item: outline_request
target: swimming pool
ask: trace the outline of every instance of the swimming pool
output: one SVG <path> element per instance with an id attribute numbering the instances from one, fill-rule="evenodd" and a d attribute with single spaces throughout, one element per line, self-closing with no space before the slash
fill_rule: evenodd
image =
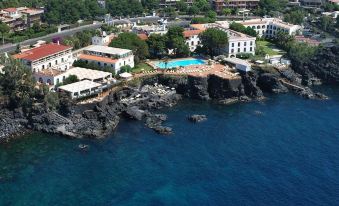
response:
<path id="1" fill-rule="evenodd" d="M 190 59 L 172 60 L 167 62 L 167 65 L 166 63 L 162 61 L 158 61 L 154 63 L 156 67 L 163 69 L 166 69 L 178 67 L 183 67 L 191 65 L 203 65 L 207 63 L 204 60 L 200 59 L 190 58 Z"/>

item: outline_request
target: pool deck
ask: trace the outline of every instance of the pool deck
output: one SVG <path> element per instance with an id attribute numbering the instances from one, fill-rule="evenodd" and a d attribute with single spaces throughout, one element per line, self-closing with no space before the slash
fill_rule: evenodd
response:
<path id="1" fill-rule="evenodd" d="M 171 69 L 165 70 L 160 70 L 162 69 L 152 71 L 150 72 L 146 72 L 139 74 L 136 75 L 136 77 L 140 77 L 149 75 L 158 74 L 182 75 L 186 75 L 198 77 L 206 77 L 209 75 L 215 75 L 220 77 L 224 79 L 237 79 L 241 78 L 239 74 L 238 73 L 234 73 L 230 67 L 217 63 L 213 63 L 210 65 L 194 65 L 188 66 L 174 70 L 169 70 Z"/>

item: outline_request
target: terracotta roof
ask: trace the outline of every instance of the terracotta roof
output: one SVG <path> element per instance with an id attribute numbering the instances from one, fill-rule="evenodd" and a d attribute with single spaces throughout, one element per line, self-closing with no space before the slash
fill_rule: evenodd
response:
<path id="1" fill-rule="evenodd" d="M 5 10 L 3 11 L 10 12 L 16 12 L 18 10 L 15 8 L 7 8 L 2 10 Z"/>
<path id="2" fill-rule="evenodd" d="M 189 26 L 198 30 L 206 30 L 206 25 L 208 24 L 192 24 Z"/>
<path id="3" fill-rule="evenodd" d="M 203 30 L 187 30 L 183 32 L 185 38 L 186 37 L 190 37 L 195 35 L 199 35 L 202 31 L 203 33 Z"/>
<path id="4" fill-rule="evenodd" d="M 93 55 L 81 54 L 79 57 L 79 59 L 88 60 L 100 62 L 111 63 L 116 63 L 118 60 L 117 59 L 113 59 L 106 57 L 95 56 Z"/>
<path id="5" fill-rule="evenodd" d="M 138 37 L 142 40 L 147 40 L 148 38 L 148 36 L 146 34 L 142 33 L 137 35 L 139 36 Z"/>
<path id="6" fill-rule="evenodd" d="M 24 52 L 13 56 L 14 59 L 22 59 L 30 61 L 35 61 L 43 58 L 72 48 L 73 47 L 68 46 L 51 43 L 49 44 L 41 45 L 40 47 L 34 48 L 30 50 Z"/>

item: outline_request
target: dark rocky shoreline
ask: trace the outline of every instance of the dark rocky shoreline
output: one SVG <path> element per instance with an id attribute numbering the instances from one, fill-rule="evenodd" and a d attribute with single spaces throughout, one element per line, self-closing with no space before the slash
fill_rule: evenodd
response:
<path id="1" fill-rule="evenodd" d="M 116 91 L 110 93 L 102 102 L 82 105 L 75 105 L 69 102 L 64 103 L 58 112 L 48 111 L 44 105 L 35 105 L 28 113 L 18 109 L 11 111 L 0 107 L 0 142 L 5 142 L 16 136 L 20 135 L 28 130 L 64 135 L 73 138 L 91 137 L 96 138 L 103 138 L 110 134 L 118 125 L 120 118 L 127 118 L 144 121 L 146 126 L 161 134 L 172 134 L 172 129 L 162 125 L 167 119 L 166 115 L 153 113 L 159 109 L 165 107 L 172 107 L 183 98 L 195 99 L 204 101 L 212 100 L 222 104 L 230 104 L 238 102 L 246 102 L 265 99 L 264 93 L 281 93 L 292 92 L 308 99 L 327 99 L 325 95 L 314 92 L 308 87 L 317 79 L 325 83 L 339 83 L 339 77 L 338 58 L 339 46 L 332 48 L 327 48 L 307 64 L 297 64 L 293 68 L 275 72 L 269 72 L 257 69 L 252 72 L 242 74 L 240 79 L 224 79 L 215 75 L 210 75 L 206 77 L 201 77 L 158 74 L 140 78 L 136 86 L 125 86 Z M 325 58 L 331 58 L 331 62 L 326 62 Z"/>

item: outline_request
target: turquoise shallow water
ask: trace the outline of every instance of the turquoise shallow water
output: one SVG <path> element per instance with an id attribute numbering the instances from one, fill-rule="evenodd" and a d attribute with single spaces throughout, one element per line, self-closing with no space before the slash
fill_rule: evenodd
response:
<path id="1" fill-rule="evenodd" d="M 0 146 L 0 205 L 66 205 L 208 205 L 318 205 L 335 206 L 339 204 L 339 89 L 326 88 L 325 92 L 333 98 L 328 101 L 318 101 L 306 100 L 290 94 L 273 96 L 263 103 L 253 103 L 224 106 L 198 102 L 184 102 L 176 107 L 164 111 L 170 116 L 167 124 L 174 129 L 175 134 L 170 136 L 159 136 L 139 122 L 130 121 L 121 123 L 116 132 L 105 140 L 71 140 L 44 134 L 32 134 L 8 144 Z M 186 120 L 186 115 L 200 113 L 208 115 L 208 121 L 198 124 L 192 124 Z M 78 143 L 90 144 L 89 152 L 81 152 L 77 150 Z"/>
<path id="2" fill-rule="evenodd" d="M 161 61 L 162 62 L 156 62 L 155 65 L 160 68 L 163 69 L 170 68 L 183 67 L 193 65 L 202 65 L 207 63 L 205 61 L 201 59 L 189 58 L 190 59 L 174 60 L 170 61 L 166 63 Z"/>

